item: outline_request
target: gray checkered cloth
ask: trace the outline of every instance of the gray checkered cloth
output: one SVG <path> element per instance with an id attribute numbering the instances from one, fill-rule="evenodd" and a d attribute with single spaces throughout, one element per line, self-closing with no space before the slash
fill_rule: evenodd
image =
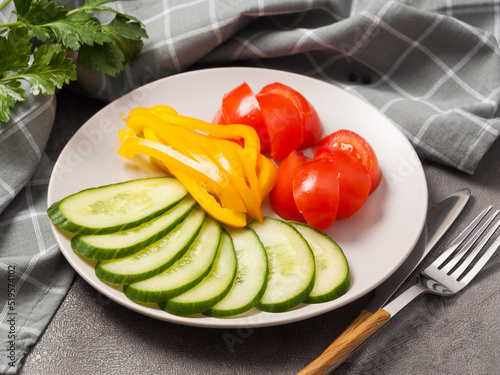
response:
<path id="1" fill-rule="evenodd" d="M 499 134 L 500 122 L 497 118 L 500 89 L 500 59 L 497 41 L 500 36 L 500 3 L 460 0 L 381 1 L 315 0 L 174 0 L 165 1 L 138 0 L 116 2 L 111 6 L 142 19 L 150 36 L 141 54 L 133 60 L 120 77 L 113 79 L 94 72 L 80 70 L 78 83 L 72 85 L 76 90 L 110 101 L 137 87 L 160 78 L 190 69 L 232 65 L 256 66 L 290 71 L 318 78 L 338 86 L 372 104 L 393 121 L 409 139 L 421 156 L 471 174 Z M 52 162 L 43 155 L 54 116 L 55 98 L 37 97 L 17 107 L 12 122 L 0 125 L 0 281 L 4 286 L 0 296 L 0 372 L 15 373 L 23 356 L 36 341 L 69 288 L 73 273 L 58 251 L 50 231 L 46 214 L 46 190 Z M 14 266 L 15 274 L 15 308 L 10 310 L 8 288 Z M 0 13 L 0 23 L 11 16 L 9 6 Z M 9 335 L 15 331 L 15 349 L 9 351 Z M 15 354 L 14 366 L 9 366 L 11 352 Z M 71 8 L 83 1 L 68 1 Z"/>

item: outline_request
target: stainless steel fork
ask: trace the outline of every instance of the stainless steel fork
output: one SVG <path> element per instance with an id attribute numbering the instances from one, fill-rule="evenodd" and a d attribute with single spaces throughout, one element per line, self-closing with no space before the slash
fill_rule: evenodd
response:
<path id="1" fill-rule="evenodd" d="M 397 313 L 418 296 L 424 293 L 431 293 L 446 296 L 454 295 L 465 287 L 480 271 L 500 246 L 500 236 L 485 251 L 481 252 L 500 225 L 500 220 L 494 223 L 487 234 L 483 236 L 478 244 L 474 246 L 500 212 L 500 210 L 495 211 L 467 242 L 459 249 L 460 245 L 469 237 L 472 232 L 489 212 L 492 206 L 489 206 L 478 215 L 452 243 L 445 252 L 419 274 L 418 282 L 412 286 L 341 339 L 337 341 L 335 345 L 331 345 L 323 354 L 330 358 L 327 362 L 332 366 L 326 373 L 323 368 L 308 368 L 307 375 L 321 375 L 329 373 L 340 365 L 354 350 L 365 342 L 383 326 Z"/>
<path id="2" fill-rule="evenodd" d="M 496 251 L 500 245 L 500 237 L 480 256 L 478 256 L 486 244 L 493 235 L 500 225 L 500 220 L 496 222 L 482 239 L 479 244 L 472 249 L 474 245 L 496 217 L 499 214 L 500 210 L 496 210 L 481 227 L 467 242 L 462 248 L 458 249 L 464 241 L 487 214 L 492 207 L 489 206 L 478 215 L 469 225 L 438 258 L 420 273 L 417 284 L 409 288 L 397 298 L 385 306 L 384 310 L 392 316 L 398 312 L 419 295 L 425 293 L 431 293 L 446 296 L 450 296 L 455 294 L 461 290 L 475 277 Z"/>

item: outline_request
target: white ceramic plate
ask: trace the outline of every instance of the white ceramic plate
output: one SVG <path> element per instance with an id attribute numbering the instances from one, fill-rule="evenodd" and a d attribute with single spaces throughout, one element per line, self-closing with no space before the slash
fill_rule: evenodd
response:
<path id="1" fill-rule="evenodd" d="M 305 305 L 284 313 L 267 313 L 254 310 L 244 317 L 220 319 L 205 317 L 180 317 L 168 314 L 155 307 L 136 304 L 127 299 L 122 292 L 99 281 L 94 274 L 93 263 L 75 254 L 71 248 L 69 235 L 53 227 L 53 232 L 63 254 L 79 275 L 105 296 L 128 308 L 151 317 L 175 323 L 195 326 L 228 328 L 272 326 L 302 320 L 333 310 L 357 299 L 369 292 L 392 274 L 411 252 L 423 229 L 427 211 L 427 188 L 422 166 L 411 145 L 403 134 L 385 117 L 372 107 L 356 97 L 330 84 L 303 76 L 280 71 L 254 68 L 222 68 L 204 70 L 180 74 L 148 84 L 128 94 L 105 107 L 82 126 L 66 146 L 56 163 L 49 185 L 48 204 L 86 188 L 162 174 L 160 170 L 151 165 L 147 158 L 134 158 L 129 161 L 117 154 L 120 143 L 117 136 L 118 130 L 126 126 L 119 116 L 138 106 L 170 105 L 181 114 L 210 121 L 220 105 L 223 94 L 245 81 L 257 92 L 265 85 L 277 81 L 288 85 L 302 93 L 317 109 L 324 127 L 324 135 L 341 128 L 346 128 L 357 132 L 367 139 L 377 153 L 383 176 L 382 184 L 369 198 L 361 210 L 348 220 L 338 221 L 327 232 L 343 249 L 351 267 L 352 285 L 345 295 L 329 303 Z M 265 214 L 274 215 L 267 206 Z"/>

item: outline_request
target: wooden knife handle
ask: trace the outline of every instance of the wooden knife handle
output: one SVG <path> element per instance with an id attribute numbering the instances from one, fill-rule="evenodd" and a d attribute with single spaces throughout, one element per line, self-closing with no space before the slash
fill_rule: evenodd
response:
<path id="1" fill-rule="evenodd" d="M 296 375 L 323 375 L 333 368 L 339 365 L 354 352 L 356 348 L 365 342 L 369 338 L 391 318 L 391 315 L 386 311 L 382 309 L 373 314 L 364 310 L 356 318 L 342 333 L 322 354 Z"/>
<path id="2" fill-rule="evenodd" d="M 337 338 L 334 342 L 338 340 L 348 334 L 374 314 L 366 310 L 362 310 L 358 315 L 344 330 Z"/>

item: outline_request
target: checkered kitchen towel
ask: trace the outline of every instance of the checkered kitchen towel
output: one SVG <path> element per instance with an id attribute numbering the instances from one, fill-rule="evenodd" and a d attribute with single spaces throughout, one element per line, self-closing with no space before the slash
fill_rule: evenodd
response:
<path id="1" fill-rule="evenodd" d="M 141 53 L 116 80 L 94 72 L 80 71 L 76 89 L 106 100 L 112 100 L 145 83 L 192 68 L 233 65 L 255 66 L 286 70 L 315 77 L 339 86 L 371 103 L 396 123 L 416 148 L 420 155 L 471 174 L 483 155 L 499 135 L 500 122 L 497 118 L 500 89 L 500 59 L 497 41 L 500 36 L 500 1 L 415 0 L 397 1 L 363 0 L 137 0 L 114 2 L 113 6 L 142 20 L 150 37 Z M 20 360 L 46 326 L 70 284 L 73 274 L 56 249 L 45 213 L 45 194 L 52 163 L 43 154 L 54 116 L 55 99 L 40 97 L 19 106 L 11 123 L 0 125 L 0 284 L 5 286 L 0 290 L 0 372 L 15 373 Z M 7 6 L 0 14 L 0 22 L 9 17 L 11 8 Z M 11 350 L 8 336 L 14 331 L 16 335 L 15 348 Z M 9 280 L 15 281 L 15 295 L 8 295 Z M 71 9 L 84 1 L 67 1 Z M 10 297 L 15 297 L 15 309 L 10 311 Z M 15 353 L 15 366 L 9 366 L 11 353 Z"/>

